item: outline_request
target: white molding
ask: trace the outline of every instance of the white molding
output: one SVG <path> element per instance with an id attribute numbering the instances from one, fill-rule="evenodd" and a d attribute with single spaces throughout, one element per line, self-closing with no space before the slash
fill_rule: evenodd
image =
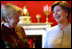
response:
<path id="1" fill-rule="evenodd" d="M 42 48 L 44 48 L 44 44 L 45 40 L 44 42 L 45 38 L 45 36 L 48 28 L 49 29 L 51 26 L 51 24 L 39 23 L 33 23 L 31 24 L 18 24 L 18 26 L 22 26 L 24 28 L 26 35 L 42 35 Z"/>

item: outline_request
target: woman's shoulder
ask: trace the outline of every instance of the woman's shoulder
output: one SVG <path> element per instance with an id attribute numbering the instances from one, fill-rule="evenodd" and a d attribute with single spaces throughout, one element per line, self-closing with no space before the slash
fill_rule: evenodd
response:
<path id="1" fill-rule="evenodd" d="M 25 33 L 23 32 L 25 32 L 23 27 L 21 26 L 16 26 L 15 28 L 15 32 Z"/>
<path id="2" fill-rule="evenodd" d="M 69 28 L 71 29 L 71 24 L 69 24 Z"/>
<path id="3" fill-rule="evenodd" d="M 17 26 L 16 25 L 15 30 L 23 30 L 25 29 L 21 26 Z"/>
<path id="4" fill-rule="evenodd" d="M 48 29 L 46 35 L 48 36 L 52 35 L 56 33 L 58 29 L 58 25 L 57 25 L 55 26 L 54 26 Z"/>
<path id="5" fill-rule="evenodd" d="M 1 24 L 1 31 L 3 31 L 3 32 L 8 29 L 5 25 L 4 27 L 4 24 Z"/>
<path id="6" fill-rule="evenodd" d="M 70 32 L 71 30 L 71 24 L 70 24 L 66 27 Z"/>
<path id="7" fill-rule="evenodd" d="M 48 29 L 49 32 L 54 30 L 54 31 L 58 29 L 58 25 L 54 26 Z"/>
<path id="8" fill-rule="evenodd" d="M 23 29 L 23 27 L 21 26 L 17 26 L 14 28 L 18 29 L 19 28 Z"/>

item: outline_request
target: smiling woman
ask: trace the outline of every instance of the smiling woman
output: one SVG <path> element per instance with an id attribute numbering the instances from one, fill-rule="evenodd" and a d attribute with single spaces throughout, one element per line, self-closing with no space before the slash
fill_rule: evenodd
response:
<path id="1" fill-rule="evenodd" d="M 71 24 L 67 21 L 69 17 L 70 13 L 70 7 L 67 2 L 63 2 L 65 1 L 61 2 L 55 2 L 52 7 L 53 13 L 53 15 L 55 19 L 58 23 L 59 24 L 53 27 L 49 30 L 48 31 L 46 37 L 45 48 L 71 48 Z"/>

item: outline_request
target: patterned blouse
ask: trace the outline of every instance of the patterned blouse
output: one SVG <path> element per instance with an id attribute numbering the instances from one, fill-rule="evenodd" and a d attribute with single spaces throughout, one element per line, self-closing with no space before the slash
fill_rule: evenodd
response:
<path id="1" fill-rule="evenodd" d="M 3 25 L 5 24 L 2 24 L 1 33 L 2 41 L 3 39 L 6 47 L 7 48 L 29 48 L 29 44 L 27 39 L 26 36 L 26 35 L 23 28 L 19 26 L 18 26 L 14 28 L 10 29 L 7 27 Z"/>

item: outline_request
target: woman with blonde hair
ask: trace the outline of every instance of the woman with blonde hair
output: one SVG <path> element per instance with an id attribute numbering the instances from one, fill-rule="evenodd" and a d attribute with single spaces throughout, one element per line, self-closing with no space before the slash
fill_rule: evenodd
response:
<path id="1" fill-rule="evenodd" d="M 22 14 L 23 13 L 21 8 L 18 7 L 12 4 L 9 3 L 7 4 L 3 7 L 1 11 L 2 19 L 4 22 L 1 26 L 1 37 L 5 44 L 6 48 L 29 48 L 28 40 L 27 40 L 25 32 L 23 28 L 19 26 L 17 28 L 18 21 L 19 23 L 19 18 Z"/>
<path id="2" fill-rule="evenodd" d="M 55 26 L 48 30 L 46 37 L 45 44 L 45 48 L 71 48 L 71 25 L 67 20 L 69 19 L 70 11 L 70 7 L 68 3 L 64 1 L 59 1 L 61 2 L 55 2 L 52 6 L 53 15 L 55 19 L 58 23 L 59 24 Z"/>

